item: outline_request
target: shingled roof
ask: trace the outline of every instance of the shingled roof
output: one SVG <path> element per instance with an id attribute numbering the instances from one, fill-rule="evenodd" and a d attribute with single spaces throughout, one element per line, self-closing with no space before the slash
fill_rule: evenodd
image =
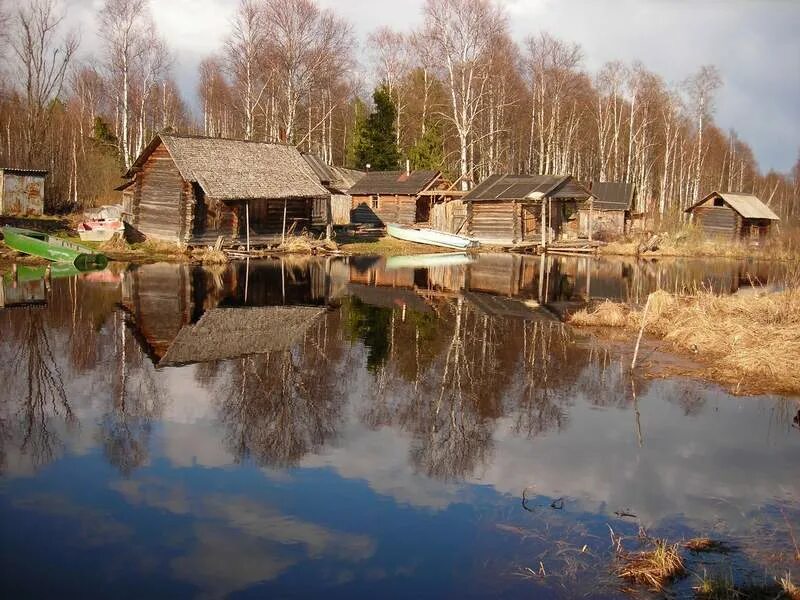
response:
<path id="1" fill-rule="evenodd" d="M 361 171 L 328 165 L 316 155 L 308 153 L 303 153 L 302 156 L 314 173 L 321 184 L 333 193 L 340 194 L 350 194 L 349 190 L 359 181 L 365 176 L 365 172 Z"/>
<path id="2" fill-rule="evenodd" d="M 590 190 L 592 194 L 596 199 L 593 204 L 593 208 L 599 210 L 631 210 L 633 203 L 636 188 L 633 183 L 615 182 L 592 182 Z"/>
<path id="3" fill-rule="evenodd" d="M 397 195 L 417 195 L 428 187 L 440 173 L 434 170 L 419 170 L 411 171 L 409 175 L 404 171 L 375 171 L 366 173 L 348 192 L 352 195 L 370 195 L 374 194 Z"/>
<path id="4" fill-rule="evenodd" d="M 765 204 L 760 199 L 754 195 L 749 194 L 726 192 L 715 192 L 709 194 L 693 205 L 684 210 L 690 212 L 699 205 L 716 196 L 722 198 L 730 207 L 744 218 L 751 219 L 780 220 L 780 218 Z"/>
<path id="5" fill-rule="evenodd" d="M 576 198 L 583 199 L 591 197 L 590 193 L 584 188 L 576 183 L 570 175 L 540 175 L 518 174 L 514 175 L 502 174 L 496 174 L 488 177 L 462 198 L 466 201 L 528 200 L 535 200 L 540 193 L 542 197 L 557 198 Z"/>
<path id="6" fill-rule="evenodd" d="M 298 150 L 290 145 L 216 138 L 179 136 L 171 134 L 161 134 L 156 136 L 138 158 L 126 175 L 128 179 L 141 168 L 149 156 L 160 143 L 164 144 L 184 179 L 199 184 L 207 196 L 221 200 L 256 199 L 322 198 L 329 195 Z"/>

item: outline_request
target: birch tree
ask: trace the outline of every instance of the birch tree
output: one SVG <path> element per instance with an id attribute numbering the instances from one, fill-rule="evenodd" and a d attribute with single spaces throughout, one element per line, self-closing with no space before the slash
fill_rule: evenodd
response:
<path id="1" fill-rule="evenodd" d="M 225 46 L 225 55 L 229 72 L 235 83 L 239 102 L 243 112 L 244 139 L 253 140 L 255 133 L 255 120 L 256 110 L 268 85 L 264 65 L 264 54 L 266 50 L 266 32 L 263 8 L 253 0 L 240 0 L 238 9 L 233 21 L 233 31 Z"/>
<path id="2" fill-rule="evenodd" d="M 113 86 L 118 116 L 118 134 L 120 154 L 126 171 L 130 167 L 134 159 L 134 149 L 131 138 L 132 122 L 132 90 L 135 65 L 145 51 L 148 34 L 154 27 L 148 11 L 146 0 L 107 0 L 99 13 L 101 36 L 104 42 L 108 75 Z"/>
<path id="3" fill-rule="evenodd" d="M 409 51 L 410 41 L 407 36 L 388 27 L 383 27 L 369 36 L 368 42 L 378 79 L 385 86 L 395 105 L 396 111 L 396 143 L 399 148 L 401 144 L 401 120 L 405 106 L 404 101 L 404 81 L 410 69 L 410 60 Z"/>
<path id="4" fill-rule="evenodd" d="M 75 34 L 70 32 L 63 34 L 62 29 L 63 15 L 57 14 L 54 0 L 31 0 L 28 4 L 20 6 L 15 13 L 13 34 L 11 44 L 16 60 L 24 100 L 25 112 L 24 157 L 28 164 L 40 164 L 44 159 L 43 143 L 45 135 L 51 125 L 52 117 L 51 102 L 61 94 L 68 68 L 79 43 Z"/>
<path id="5" fill-rule="evenodd" d="M 424 35 L 439 66 L 444 72 L 446 85 L 450 98 L 451 113 L 447 116 L 455 128 L 459 144 L 459 172 L 462 190 L 468 190 L 472 179 L 472 165 L 469 160 L 469 149 L 486 82 L 487 60 L 493 40 L 506 32 L 506 19 L 500 9 L 490 0 L 427 0 L 423 10 L 427 24 Z"/>
<path id="6" fill-rule="evenodd" d="M 722 84 L 721 77 L 717 68 L 712 65 L 703 65 L 696 74 L 687 79 L 686 86 L 691 108 L 697 124 L 697 134 L 693 181 L 691 196 L 696 199 L 700 194 L 703 159 L 703 137 L 705 124 L 710 118 L 714 110 L 714 95 L 716 91 Z"/>

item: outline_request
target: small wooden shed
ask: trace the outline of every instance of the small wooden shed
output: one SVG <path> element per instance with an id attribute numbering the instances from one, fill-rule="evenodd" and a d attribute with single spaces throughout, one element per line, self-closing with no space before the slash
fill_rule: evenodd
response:
<path id="1" fill-rule="evenodd" d="M 714 191 L 693 205 L 684 210 L 691 215 L 691 221 L 699 227 L 706 235 L 758 243 L 764 240 L 770 234 L 773 224 L 781 220 L 770 208 L 754 195 L 741 193 Z"/>
<path id="2" fill-rule="evenodd" d="M 160 134 L 155 137 L 124 176 L 135 183 L 123 191 L 130 203 L 129 226 L 142 237 L 192 245 L 213 244 L 219 235 L 229 244 L 250 241 L 255 244 L 278 242 L 285 230 L 301 231 L 316 226 L 323 227 L 329 213 L 319 213 L 318 223 L 314 219 L 314 205 L 329 203 L 330 195 L 296 148 L 289 145 L 215 138 Z"/>
<path id="3" fill-rule="evenodd" d="M 429 222 L 430 210 L 433 203 L 446 197 L 446 191 L 450 186 L 439 171 L 429 170 L 405 171 L 381 171 L 369 172 L 349 189 L 352 199 L 351 222 L 379 226 L 389 223 L 411 224 Z"/>
<path id="4" fill-rule="evenodd" d="M 588 189 L 595 198 L 590 209 L 587 205 L 579 208 L 579 229 L 582 236 L 589 237 L 589 219 L 592 218 L 592 237 L 599 238 L 620 236 L 626 234 L 629 228 L 632 211 L 636 205 L 637 191 L 635 184 L 622 182 L 590 182 Z"/>
<path id="5" fill-rule="evenodd" d="M 566 238 L 577 238 L 577 214 L 579 206 L 593 199 L 593 195 L 570 175 L 530 175 L 526 174 L 510 175 L 495 174 L 489 177 L 464 196 L 467 209 L 467 233 L 485 244 L 508 246 L 526 242 L 536 243 L 544 246 L 553 241 Z"/>
<path id="6" fill-rule="evenodd" d="M 44 215 L 44 198 L 46 170 L 7 168 L 0 168 L 0 215 Z"/>

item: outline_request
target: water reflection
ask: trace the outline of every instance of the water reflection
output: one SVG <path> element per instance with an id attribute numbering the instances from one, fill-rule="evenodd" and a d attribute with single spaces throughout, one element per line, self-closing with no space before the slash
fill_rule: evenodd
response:
<path id="1" fill-rule="evenodd" d="M 800 442 L 796 398 L 738 399 L 697 381 L 634 379 L 610 347 L 575 333 L 556 318 L 560 309 L 603 295 L 635 301 L 659 285 L 674 288 L 714 285 L 733 293 L 746 281 L 780 282 L 780 269 L 735 262 L 640 262 L 481 255 L 474 262 L 406 264 L 368 257 L 238 263 L 226 268 L 163 264 L 134 267 L 110 277 L 84 276 L 50 280 L 42 302 L 0 311 L 1 442 L 4 482 L 0 490 L 3 536 L 17 540 L 28 513 L 56 527 L 76 526 L 87 535 L 64 534 L 51 543 L 73 540 L 75 561 L 97 545 L 110 547 L 109 558 L 129 557 L 127 568 L 97 567 L 109 582 L 130 576 L 178 596 L 338 591 L 345 595 L 374 595 L 394 588 L 415 596 L 423 587 L 434 595 L 488 593 L 529 594 L 532 587 L 557 596 L 556 584 L 509 577 L 515 566 L 548 549 L 559 534 L 578 549 L 587 543 L 600 558 L 609 520 L 617 531 L 642 526 L 672 535 L 716 530 L 741 540 L 772 526 L 778 554 L 789 544 L 782 514 L 797 516 L 800 488 L 792 475 Z M 36 581 L 19 575 L 7 589 L 42 592 Z M 18 555 L 41 566 L 41 537 Z M 530 489 L 532 514 L 519 507 L 521 490 Z M 16 558 L 3 555 L 3 573 L 21 568 Z M 638 523 L 620 523 L 614 512 L 634 512 Z M 544 516 L 554 499 L 561 499 L 559 516 Z M 540 532 L 510 543 L 509 531 Z M 606 569 L 597 564 L 584 575 L 595 581 Z M 80 510 L 102 525 L 89 529 Z M 63 584 L 67 578 L 57 570 L 51 576 Z"/>

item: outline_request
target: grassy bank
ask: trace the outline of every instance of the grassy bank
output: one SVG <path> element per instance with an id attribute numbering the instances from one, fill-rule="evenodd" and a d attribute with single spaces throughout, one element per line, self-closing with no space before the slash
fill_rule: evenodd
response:
<path id="1" fill-rule="evenodd" d="M 343 233 L 338 233 L 335 240 L 341 252 L 356 255 L 375 255 L 386 256 L 436 253 L 441 252 L 453 252 L 453 249 L 414 243 L 396 239 L 388 236 L 376 236 L 350 235 Z"/>
<path id="2" fill-rule="evenodd" d="M 719 296 L 704 291 L 691 296 L 678 296 L 661 291 L 651 294 L 643 330 L 650 335 L 665 341 L 673 350 L 690 355 L 704 366 L 703 376 L 731 386 L 735 392 L 753 392 L 766 391 L 794 394 L 800 393 L 800 287 L 796 286 L 781 292 L 742 296 Z M 595 307 L 578 311 L 568 321 L 576 327 L 611 327 L 624 328 L 634 337 L 644 318 L 644 309 L 607 301 Z"/>
<path id="3" fill-rule="evenodd" d="M 653 235 L 642 235 L 609 242 L 599 248 L 599 253 L 607 255 L 657 257 L 710 257 L 733 258 L 756 258 L 785 261 L 800 260 L 800 229 L 786 227 L 759 246 L 727 240 L 708 238 L 697 228 L 689 225 L 681 228 L 667 231 L 657 235 L 658 240 L 655 249 L 643 249 Z"/>

